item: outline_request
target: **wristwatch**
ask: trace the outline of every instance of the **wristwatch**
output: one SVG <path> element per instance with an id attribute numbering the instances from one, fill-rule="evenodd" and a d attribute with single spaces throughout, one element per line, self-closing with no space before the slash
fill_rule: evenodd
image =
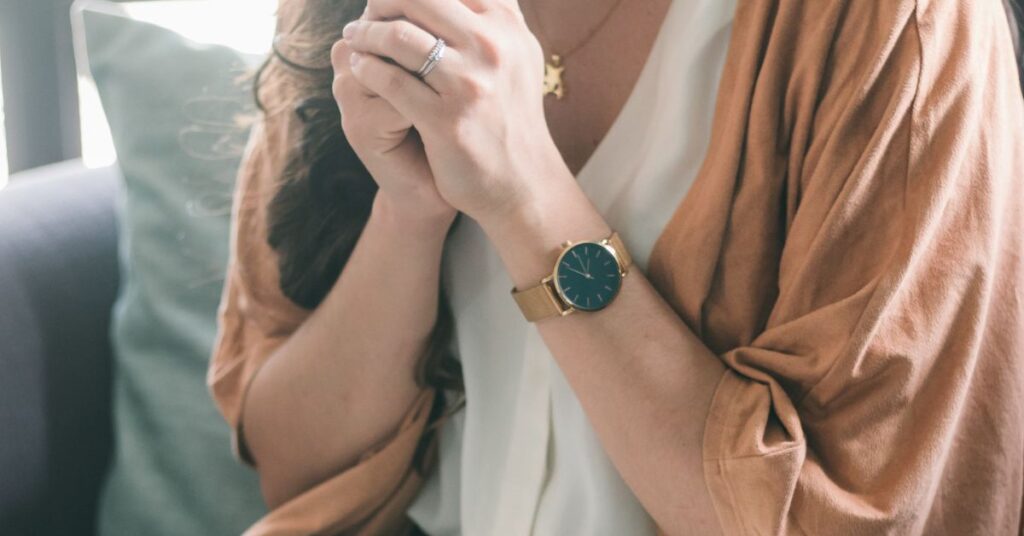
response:
<path id="1" fill-rule="evenodd" d="M 522 290 L 511 288 L 511 293 L 526 319 L 531 322 L 554 316 L 564 316 L 577 311 L 596 311 L 607 307 L 616 297 L 632 263 L 631 258 L 617 232 L 613 231 L 609 237 L 594 241 L 564 242 L 551 274 L 543 278 L 538 284 Z"/>

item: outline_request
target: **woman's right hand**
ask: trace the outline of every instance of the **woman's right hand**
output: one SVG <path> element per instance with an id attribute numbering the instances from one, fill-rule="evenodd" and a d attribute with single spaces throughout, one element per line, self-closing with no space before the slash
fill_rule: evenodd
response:
<path id="1" fill-rule="evenodd" d="M 349 142 L 378 185 L 378 198 L 385 197 L 388 204 L 410 220 L 422 223 L 438 223 L 446 229 L 454 219 L 457 211 L 441 197 L 437 189 L 420 139 L 409 120 L 398 113 L 388 102 L 369 90 L 352 76 L 350 60 L 351 50 L 344 38 L 333 45 L 331 56 L 335 74 L 333 93 L 341 111 L 342 127 Z"/>

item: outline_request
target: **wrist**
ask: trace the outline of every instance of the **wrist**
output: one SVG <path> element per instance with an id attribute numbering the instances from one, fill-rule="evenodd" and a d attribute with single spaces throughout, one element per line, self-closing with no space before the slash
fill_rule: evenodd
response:
<path id="1" fill-rule="evenodd" d="M 514 144 L 518 147 L 514 152 L 518 157 L 505 159 L 506 164 L 491 170 L 498 175 L 486 181 L 497 186 L 481 196 L 487 197 L 472 210 L 462 210 L 485 228 L 500 228 L 509 222 L 520 223 L 524 222 L 533 223 L 539 214 L 537 209 L 552 198 L 561 199 L 579 188 L 575 178 L 554 142 L 549 136 L 538 136 L 536 140 Z"/>
<path id="2" fill-rule="evenodd" d="M 612 232 L 610 227 L 580 187 L 567 168 L 564 174 L 556 175 L 545 181 L 543 191 L 533 193 L 507 210 L 492 215 L 478 222 L 498 251 L 515 286 L 521 289 L 534 284 L 552 271 L 553 264 L 565 241 L 569 240 L 575 242 L 605 238 Z"/>
<path id="3" fill-rule="evenodd" d="M 372 203 L 370 219 L 393 234 L 415 238 L 419 240 L 434 240 L 443 241 L 457 214 L 456 209 L 425 210 L 421 207 L 411 207 L 397 201 L 379 190 Z"/>

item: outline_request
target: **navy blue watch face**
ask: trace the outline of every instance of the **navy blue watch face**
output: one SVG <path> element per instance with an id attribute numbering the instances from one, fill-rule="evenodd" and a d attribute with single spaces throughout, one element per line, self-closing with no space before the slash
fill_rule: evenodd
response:
<path id="1" fill-rule="evenodd" d="M 556 272 L 556 286 L 564 300 L 578 310 L 593 311 L 601 309 L 609 304 L 621 287 L 622 279 L 618 263 L 608 249 L 596 243 L 580 243 L 571 247 L 561 256 Z"/>

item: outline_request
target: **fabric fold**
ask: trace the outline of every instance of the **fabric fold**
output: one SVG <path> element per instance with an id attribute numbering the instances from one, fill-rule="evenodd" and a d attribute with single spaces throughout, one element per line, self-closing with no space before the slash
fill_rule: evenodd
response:
<path id="1" fill-rule="evenodd" d="M 704 434 L 705 477 L 725 534 L 1009 534 L 1019 532 L 1022 477 L 1021 341 L 1022 221 L 1022 107 L 1005 18 L 998 3 L 907 2 L 746 2 L 738 19 L 764 21 L 734 34 L 732 66 L 763 60 L 757 71 L 737 73 L 738 85 L 725 85 L 718 104 L 724 117 L 753 102 L 744 130 L 730 121 L 714 141 L 695 191 L 669 226 L 652 261 L 652 280 L 729 368 L 716 390 Z M 741 155 L 734 173 L 726 173 L 730 154 Z M 710 273 L 707 291 L 693 283 Z M 698 256 L 710 236 L 723 237 Z"/>
<path id="2" fill-rule="evenodd" d="M 655 244 L 647 274 L 662 296 L 728 368 L 715 392 L 704 435 L 705 478 L 725 534 L 1019 534 L 1024 478 L 1024 207 L 1020 170 L 1024 168 L 1024 106 L 1006 20 L 1000 2 L 740 0 L 715 110 L 711 143 L 699 176 Z M 239 180 L 260 181 L 262 188 L 240 187 L 235 260 L 222 311 L 223 333 L 211 364 L 210 389 L 231 426 L 237 426 L 244 387 L 272 345 L 301 322 L 303 316 L 278 294 L 274 260 L 257 225 L 288 140 L 289 122 L 267 117 L 266 132 L 256 140 Z M 374 472 L 359 464 L 269 515 L 263 534 L 285 534 L 297 527 L 356 534 L 389 534 L 404 522 L 404 507 L 421 482 L 407 470 L 420 420 L 413 420 L 388 444 L 361 463 L 381 462 Z"/>

